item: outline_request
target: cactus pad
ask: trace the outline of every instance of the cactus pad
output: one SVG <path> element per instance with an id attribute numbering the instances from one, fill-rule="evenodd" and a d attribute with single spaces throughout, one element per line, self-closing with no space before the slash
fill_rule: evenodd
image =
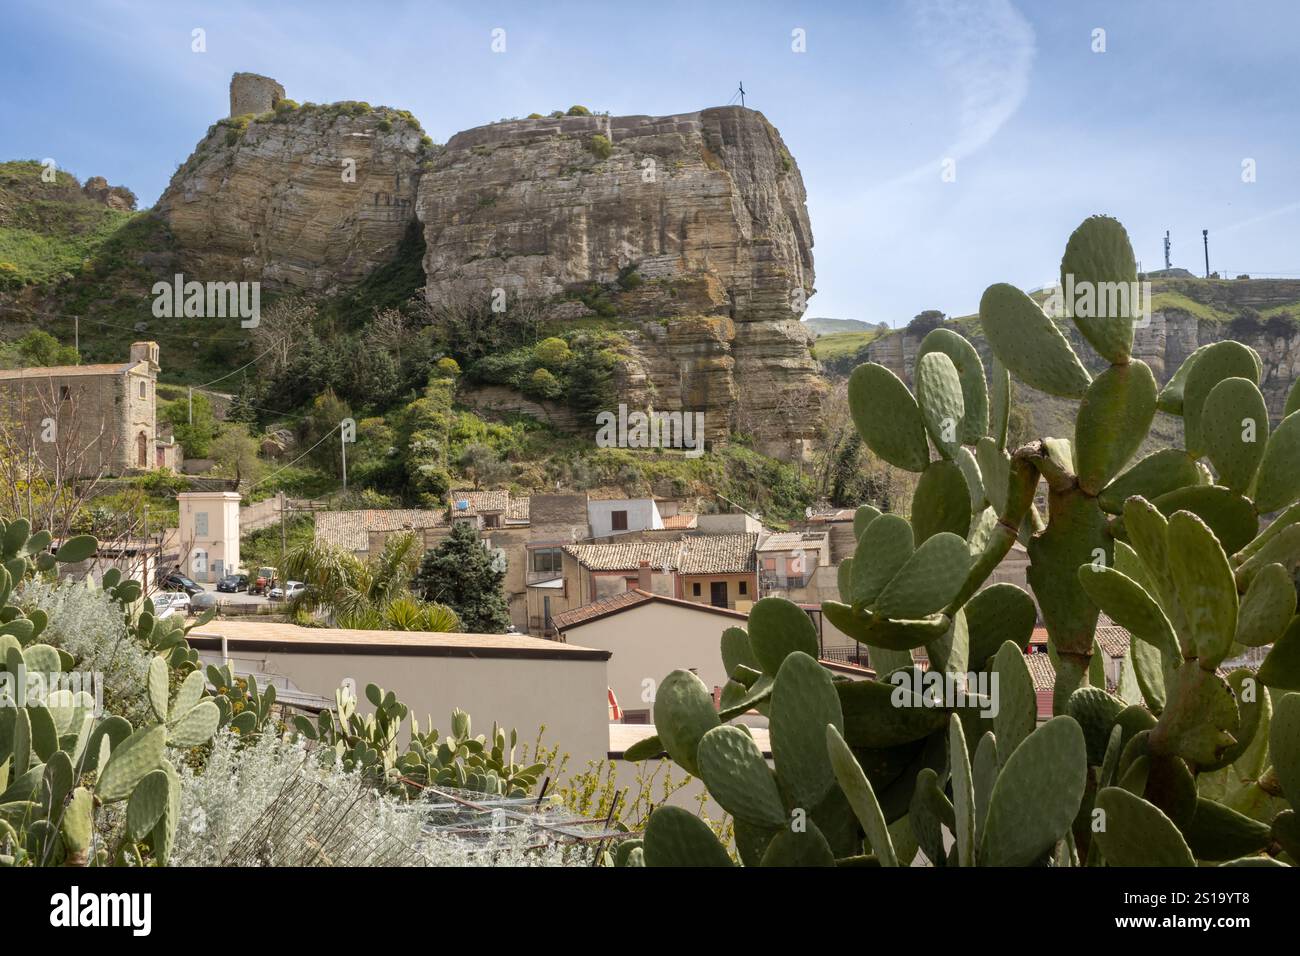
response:
<path id="1" fill-rule="evenodd" d="M 1201 420 L 1202 439 L 1208 455 L 1218 474 L 1220 483 L 1242 494 L 1247 493 L 1262 459 L 1269 439 L 1269 417 L 1264 398 L 1257 385 L 1248 379 L 1235 377 L 1222 380 L 1212 389 L 1204 403 Z"/>
<path id="2" fill-rule="evenodd" d="M 654 717 L 656 733 L 670 757 L 691 774 L 698 776 L 697 750 L 701 739 L 708 731 L 720 724 L 711 693 L 698 676 L 688 670 L 675 670 L 658 685 L 654 703 Z"/>
<path id="3" fill-rule="evenodd" d="M 999 361 L 1025 383 L 1049 394 L 1070 398 L 1082 398 L 1091 379 L 1062 332 L 1034 301 L 1014 286 L 1001 283 L 988 287 L 982 297 L 979 310 L 982 326 L 989 344 Z"/>
<path id="4" fill-rule="evenodd" d="M 940 532 L 925 540 L 910 557 L 898 573 L 881 592 L 874 605 L 874 611 L 884 617 L 899 619 L 919 619 L 939 611 L 957 594 L 963 584 L 971 562 L 964 538 L 948 532 Z"/>
<path id="5" fill-rule="evenodd" d="M 1133 340 L 1133 324 L 1140 304 L 1131 300 L 1137 297 L 1137 268 L 1129 238 L 1123 226 L 1114 217 L 1090 216 L 1070 235 L 1060 266 L 1061 286 L 1068 289 L 1067 276 L 1072 278 L 1070 285 L 1079 292 L 1093 292 L 1091 314 L 1081 316 L 1073 301 L 1066 300 L 1066 311 L 1082 334 L 1103 357 L 1118 366 L 1128 362 Z M 1120 293 L 1127 302 L 1124 308 L 1109 293 L 1110 289 Z"/>
<path id="6" fill-rule="evenodd" d="M 749 615 L 749 639 L 753 653 L 765 673 L 776 676 L 787 654 L 799 651 L 814 657 L 818 654 L 818 643 L 816 630 L 809 617 L 798 605 L 782 598 L 763 598 L 754 605 Z"/>
<path id="7" fill-rule="evenodd" d="M 856 368 L 850 376 L 848 391 L 850 411 L 857 430 L 871 450 L 887 462 L 908 471 L 920 472 L 929 461 L 929 451 L 921 412 L 916 401 L 901 380 L 885 367 L 874 363 L 867 363 Z"/>
<path id="8" fill-rule="evenodd" d="M 1112 366 L 1094 379 L 1087 390 L 1078 410 L 1074 445 L 1079 485 L 1089 494 L 1097 494 L 1123 469 L 1144 441 L 1156 411 L 1156 381 L 1149 367 L 1138 359 L 1127 364 Z"/>
<path id="9" fill-rule="evenodd" d="M 1106 787 L 1098 793 L 1094 806 L 1104 814 L 1102 827 L 1094 834 L 1108 863 L 1114 866 L 1195 867 L 1195 860 L 1185 840 L 1173 822 L 1155 805 L 1119 787 Z"/>
<path id="10" fill-rule="evenodd" d="M 774 775 L 750 733 L 739 726 L 723 725 L 708 731 L 700 740 L 697 757 L 701 775 L 712 797 L 726 810 L 738 819 L 743 819 L 759 827 L 776 828 L 786 823 L 786 816 Z"/>
<path id="11" fill-rule="evenodd" d="M 916 371 L 916 397 L 927 433 L 935 446 L 946 459 L 952 459 L 961 445 L 964 432 L 965 409 L 961 382 L 952 360 L 943 352 L 936 351 L 918 355 Z"/>

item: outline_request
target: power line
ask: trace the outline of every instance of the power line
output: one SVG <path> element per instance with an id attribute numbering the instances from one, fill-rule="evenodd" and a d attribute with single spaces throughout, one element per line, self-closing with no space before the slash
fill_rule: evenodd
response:
<path id="1" fill-rule="evenodd" d="M 292 461 L 256 482 L 249 486 L 245 491 L 246 493 L 278 474 L 294 465 L 321 444 L 325 441 L 332 437 L 334 433 L 342 429 L 342 422 L 339 425 L 329 431 L 318 441 Z"/>

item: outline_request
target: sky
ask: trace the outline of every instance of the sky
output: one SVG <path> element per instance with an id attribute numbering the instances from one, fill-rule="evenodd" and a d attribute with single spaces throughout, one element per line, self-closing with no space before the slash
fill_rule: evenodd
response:
<path id="1" fill-rule="evenodd" d="M 522 2 L 185 2 L 181 0 L 6 0 L 0 35 L 0 159 L 51 159 L 80 178 L 99 174 L 151 204 L 212 122 L 227 114 L 229 75 L 241 70 L 274 76 L 297 101 L 359 100 L 411 110 L 436 141 L 487 122 L 580 104 L 615 114 L 675 114 L 728 103 L 743 80 L 747 97 L 779 130 L 803 173 L 813 231 L 817 291 L 806 315 L 902 324 L 925 309 L 969 315 L 987 284 L 1006 281 L 1031 290 L 1054 280 L 1069 231 L 1092 213 L 1114 214 L 1126 225 L 1143 268 L 1163 267 L 1162 236 L 1171 231 L 1174 264 L 1204 274 L 1201 229 L 1210 231 L 1210 268 L 1226 274 L 1300 275 L 1300 102 L 1296 54 L 1300 7 L 1294 0 L 1160 0 L 1056 3 L 1039 0 L 857 0 L 853 2 Z M 494 30 L 504 30 L 505 52 L 492 52 Z M 204 51 L 195 52 L 194 30 L 203 30 Z"/>

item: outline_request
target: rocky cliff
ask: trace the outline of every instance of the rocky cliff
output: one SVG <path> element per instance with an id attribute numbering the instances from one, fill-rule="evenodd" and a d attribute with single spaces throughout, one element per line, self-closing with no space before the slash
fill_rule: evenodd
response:
<path id="1" fill-rule="evenodd" d="M 181 268 L 200 280 L 259 280 L 273 290 L 333 291 L 354 283 L 390 260 L 413 215 L 420 165 L 427 155 L 419 125 L 405 114 L 357 103 L 319 107 L 282 101 L 277 109 L 256 115 L 245 114 L 215 123 L 174 177 L 155 208 L 179 243 Z"/>
<path id="2" fill-rule="evenodd" d="M 776 129 L 758 112 L 733 106 L 665 117 L 566 116 L 502 122 L 456 134 L 443 148 L 430 145 L 410 115 L 356 104 L 297 107 L 272 80 L 239 75 L 231 88 L 232 109 L 267 109 L 219 121 L 176 175 L 156 207 L 177 240 L 184 268 L 200 279 L 259 279 L 274 289 L 330 292 L 348 287 L 389 260 L 413 216 L 424 230 L 426 294 L 431 303 L 466 297 L 485 302 L 500 288 L 509 304 L 526 298 L 557 322 L 593 315 L 574 295 L 593 283 L 609 289 L 617 321 L 629 341 L 619 392 L 631 407 L 701 411 L 713 441 L 743 430 L 765 451 L 785 457 L 801 456 L 818 426 L 822 384 L 799 318 L 813 285 L 812 237 L 800 173 Z"/>

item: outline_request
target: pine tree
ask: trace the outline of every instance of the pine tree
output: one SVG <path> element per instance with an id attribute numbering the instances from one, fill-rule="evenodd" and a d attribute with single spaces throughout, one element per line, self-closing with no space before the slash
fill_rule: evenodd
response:
<path id="1" fill-rule="evenodd" d="M 464 631 L 470 633 L 504 633 L 511 622 L 502 587 L 506 570 L 494 570 L 491 552 L 484 548 L 475 529 L 467 524 L 454 525 L 449 537 L 425 554 L 413 583 L 413 590 L 425 600 L 449 605 L 459 616 Z"/>

